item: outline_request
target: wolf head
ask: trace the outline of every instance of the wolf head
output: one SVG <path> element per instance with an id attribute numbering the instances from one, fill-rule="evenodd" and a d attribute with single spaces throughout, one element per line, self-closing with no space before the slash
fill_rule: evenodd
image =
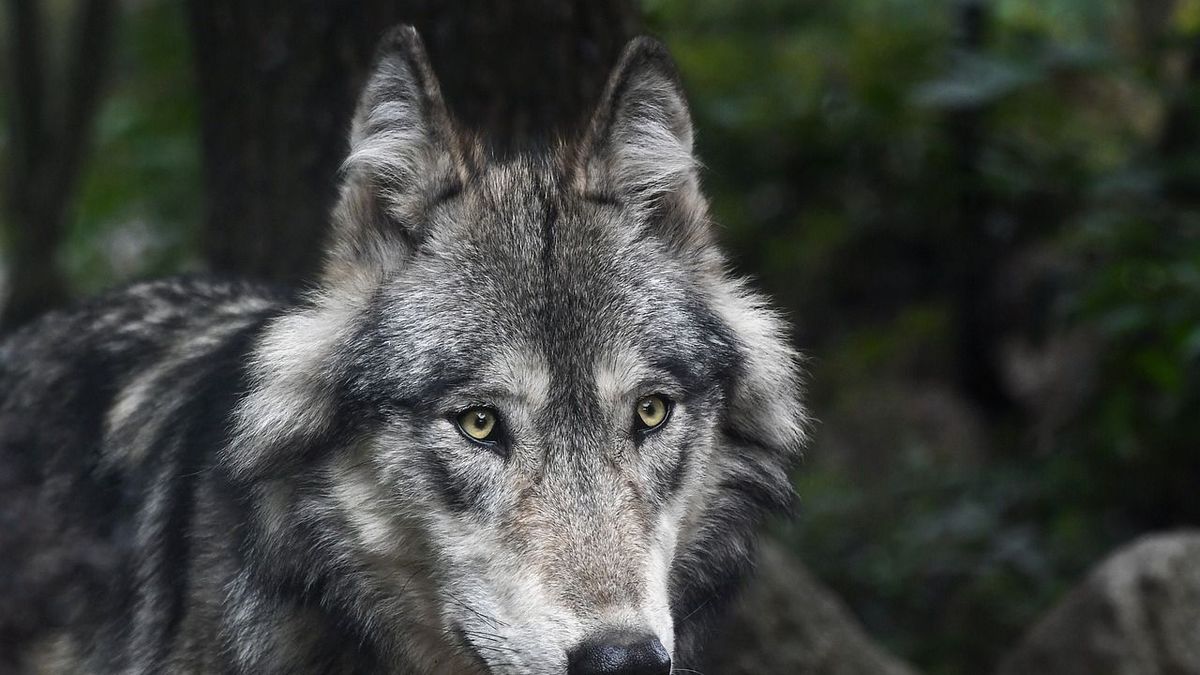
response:
<path id="1" fill-rule="evenodd" d="M 305 303 L 273 322 L 260 343 L 224 465 L 254 498 L 258 576 L 282 587 L 300 580 L 324 608 L 335 608 L 388 659 L 415 669 L 526 673 L 666 672 L 696 650 L 700 626 L 719 613 L 751 561 L 755 527 L 766 513 L 788 509 L 792 495 L 788 474 L 805 437 L 798 357 L 786 343 L 784 325 L 762 300 L 725 269 L 699 188 L 689 112 L 676 71 L 661 44 L 640 38 L 625 48 L 583 139 L 543 153 L 492 162 L 454 126 L 416 33 L 405 27 L 387 38 L 357 109 L 328 261 L 318 288 Z"/>

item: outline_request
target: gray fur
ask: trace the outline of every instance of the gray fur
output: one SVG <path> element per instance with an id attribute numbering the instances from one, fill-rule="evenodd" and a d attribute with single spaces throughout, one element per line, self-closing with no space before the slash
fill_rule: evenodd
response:
<path id="1" fill-rule="evenodd" d="M 677 667 L 693 663 L 706 625 L 721 613 L 753 559 L 754 529 L 768 513 L 788 511 L 792 494 L 788 474 L 806 437 L 799 364 L 783 322 L 745 282 L 731 275 L 714 238 L 699 185 L 688 109 L 674 68 L 661 45 L 641 38 L 627 47 L 584 139 L 540 153 L 495 162 L 453 126 L 415 32 L 401 28 L 387 40 L 359 106 L 325 270 L 314 289 L 296 298 L 251 286 L 190 279 L 141 284 L 40 322 L 0 346 L 0 516 L 0 668 L 56 672 L 432 672 L 565 673 L 569 649 L 615 627 L 654 634 L 672 652 Z M 500 411 L 504 441 L 490 448 L 472 443 L 454 428 L 455 414 L 478 404 Z M 667 424 L 644 436 L 633 429 L 635 402 L 652 393 L 676 402 Z"/>

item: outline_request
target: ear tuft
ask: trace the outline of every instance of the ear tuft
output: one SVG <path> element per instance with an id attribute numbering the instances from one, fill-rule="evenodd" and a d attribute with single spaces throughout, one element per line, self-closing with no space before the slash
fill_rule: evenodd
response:
<path id="1" fill-rule="evenodd" d="M 386 34 L 379 45 L 373 71 L 361 95 L 355 114 L 351 135 L 351 151 L 343 166 L 348 173 L 363 171 L 381 178 L 395 180 L 400 188 L 416 185 L 421 177 L 422 164 L 431 150 L 456 154 L 453 126 L 423 44 L 416 30 L 410 26 L 400 26 Z"/>
<path id="2" fill-rule="evenodd" d="M 404 259 L 404 252 L 421 238 L 424 211 L 442 194 L 467 179 L 467 159 L 419 34 L 410 26 L 401 26 L 389 32 L 381 41 L 374 67 L 358 101 L 350 136 L 350 152 L 343 165 L 344 180 L 338 205 L 333 214 L 334 236 L 331 255 L 325 276 L 328 281 L 386 269 Z"/>
<path id="3" fill-rule="evenodd" d="M 631 41 L 624 50 L 607 84 L 582 145 L 577 177 L 578 187 L 586 193 L 601 194 L 643 206 L 651 206 L 664 196 L 686 189 L 694 183 L 697 164 L 693 154 L 693 134 L 691 118 L 678 72 L 665 46 L 653 38 L 639 37 Z"/>

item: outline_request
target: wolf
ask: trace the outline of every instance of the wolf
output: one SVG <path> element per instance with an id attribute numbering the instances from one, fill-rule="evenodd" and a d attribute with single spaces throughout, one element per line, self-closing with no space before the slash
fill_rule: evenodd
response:
<path id="1" fill-rule="evenodd" d="M 753 564 L 756 528 L 767 515 L 789 512 L 794 499 L 789 474 L 807 438 L 801 358 L 789 344 L 787 323 L 726 263 L 701 191 L 690 113 L 676 69 L 661 43 L 637 38 L 622 52 L 585 132 L 542 149 L 497 159 L 451 118 L 417 32 L 403 26 L 386 37 L 357 107 L 324 266 L 310 288 L 298 293 L 245 282 L 194 277 L 139 283 L 46 317 L 4 342 L 0 354 L 0 669 L 19 672 L 126 673 L 321 673 L 664 674 L 696 662 L 708 626 L 720 617 Z"/>

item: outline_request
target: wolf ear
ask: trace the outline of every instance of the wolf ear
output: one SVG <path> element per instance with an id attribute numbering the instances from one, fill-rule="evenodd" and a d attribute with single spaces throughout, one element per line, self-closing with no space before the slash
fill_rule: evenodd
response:
<path id="1" fill-rule="evenodd" d="M 429 206 L 466 179 L 468 165 L 419 36 L 413 28 L 405 26 L 389 32 L 380 45 L 373 70 L 360 97 L 353 120 L 349 155 L 343 166 L 344 180 L 333 216 L 333 237 L 321 284 L 291 310 L 273 319 L 264 329 L 251 357 L 246 391 L 234 411 L 230 438 L 222 456 L 232 476 L 248 480 L 280 467 L 327 441 L 336 425 L 336 373 L 329 365 L 352 333 L 382 275 L 404 263 L 422 238 Z"/>
<path id="2" fill-rule="evenodd" d="M 611 75 L 579 149 L 575 178 L 577 188 L 587 195 L 614 200 L 632 208 L 640 220 L 653 220 L 687 243 L 697 238 L 708 241 L 704 201 L 699 190 L 697 171 L 698 165 L 693 153 L 693 128 L 689 110 L 678 72 L 664 45 L 649 37 L 638 37 L 627 45 Z"/>
<path id="3" fill-rule="evenodd" d="M 390 268 L 404 258 L 404 253 L 423 237 L 423 215 L 429 205 L 448 192 L 458 190 L 468 173 L 467 159 L 419 35 L 412 26 L 401 26 L 386 34 L 380 45 L 373 70 L 358 101 L 350 137 L 350 153 L 343 165 L 344 182 L 334 215 L 332 251 L 325 277 L 375 267 Z"/>

